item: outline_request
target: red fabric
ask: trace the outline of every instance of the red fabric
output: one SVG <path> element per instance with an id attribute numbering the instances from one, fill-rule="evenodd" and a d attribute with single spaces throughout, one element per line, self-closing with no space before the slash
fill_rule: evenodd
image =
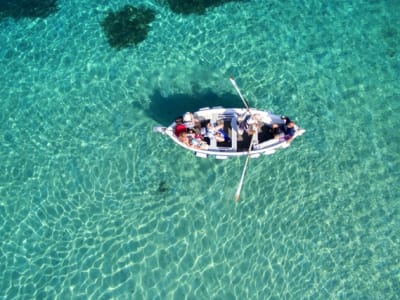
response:
<path id="1" fill-rule="evenodd" d="M 178 138 L 180 134 L 187 131 L 186 126 L 183 124 L 178 124 L 177 126 L 176 124 L 175 130 L 175 134 Z"/>

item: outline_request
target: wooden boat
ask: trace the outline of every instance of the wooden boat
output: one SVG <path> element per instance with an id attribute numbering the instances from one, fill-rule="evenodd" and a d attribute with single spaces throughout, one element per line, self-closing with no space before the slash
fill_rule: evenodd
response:
<path id="1" fill-rule="evenodd" d="M 232 108 L 214 107 L 212 108 L 203 108 L 193 113 L 187 112 L 167 127 L 155 127 L 154 131 L 164 134 L 171 138 L 176 144 L 202 158 L 213 157 L 220 159 L 249 155 L 252 158 L 275 153 L 276 150 L 290 146 L 292 141 L 303 134 L 306 131 L 295 124 L 288 118 L 266 111 L 260 110 L 253 108 Z M 181 122 L 189 133 L 186 134 L 187 138 L 179 138 L 177 129 Z M 288 129 L 291 125 L 293 129 Z"/>

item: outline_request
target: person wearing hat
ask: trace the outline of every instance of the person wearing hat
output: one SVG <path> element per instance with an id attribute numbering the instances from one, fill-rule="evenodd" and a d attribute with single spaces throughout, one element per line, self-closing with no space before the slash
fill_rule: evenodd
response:
<path id="1" fill-rule="evenodd" d="M 175 119 L 175 127 L 174 132 L 176 137 L 178 137 L 182 134 L 180 133 L 186 133 L 187 131 L 187 129 L 183 121 L 182 117 L 179 117 Z"/>
<path id="2" fill-rule="evenodd" d="M 187 129 L 188 128 L 193 128 L 195 125 L 195 120 L 193 114 L 189 112 L 186 112 L 183 117 L 183 121 Z"/>

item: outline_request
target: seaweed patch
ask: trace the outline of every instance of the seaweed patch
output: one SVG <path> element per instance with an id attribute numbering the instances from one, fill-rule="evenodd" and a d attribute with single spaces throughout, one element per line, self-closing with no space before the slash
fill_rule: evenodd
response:
<path id="1" fill-rule="evenodd" d="M 126 5 L 121 10 L 114 12 L 113 11 L 109 12 L 101 24 L 111 47 L 119 49 L 139 44 L 141 42 L 146 38 L 149 31 L 151 22 L 154 21 L 156 13 L 152 10 L 144 7 L 134 7 L 130 5 Z"/>

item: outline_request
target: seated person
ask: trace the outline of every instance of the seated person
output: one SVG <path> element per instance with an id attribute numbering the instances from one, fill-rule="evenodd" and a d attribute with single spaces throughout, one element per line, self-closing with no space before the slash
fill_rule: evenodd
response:
<path id="1" fill-rule="evenodd" d="M 254 134 L 257 130 L 259 128 L 259 124 L 258 124 L 260 116 L 258 115 L 253 115 L 247 114 L 243 120 L 239 123 L 239 128 L 238 132 L 241 136 L 245 130 L 249 135 L 250 135 Z"/>
<path id="2" fill-rule="evenodd" d="M 228 135 L 224 130 L 224 122 L 223 120 L 219 120 L 216 126 L 214 128 L 211 123 L 208 123 L 207 125 L 208 137 L 215 138 L 217 142 L 226 142 L 230 141 L 230 139 Z"/>
<path id="3" fill-rule="evenodd" d="M 179 137 L 181 134 L 182 133 L 187 131 L 187 129 L 185 125 L 183 123 L 183 118 L 181 117 L 179 117 L 175 119 L 175 127 L 174 132 L 175 136 Z"/>
<path id="4" fill-rule="evenodd" d="M 211 123 L 210 120 L 206 120 L 201 123 L 201 135 L 203 140 L 209 145 L 211 144 L 211 139 L 213 139 L 216 131 L 214 127 Z"/>
<path id="5" fill-rule="evenodd" d="M 187 130 L 187 131 L 189 138 L 193 138 L 201 140 L 204 138 L 193 128 L 191 128 Z"/>
<path id="6" fill-rule="evenodd" d="M 188 129 L 188 133 L 184 132 L 179 136 L 179 140 L 186 145 L 189 146 L 196 148 L 202 149 L 206 149 L 208 148 L 207 143 L 206 143 L 203 141 L 201 136 L 195 133 L 196 132 L 192 129 Z"/>
<path id="7" fill-rule="evenodd" d="M 284 122 L 283 129 L 284 135 L 284 139 L 287 141 L 291 140 L 292 138 L 295 134 L 295 123 L 285 116 L 281 116 L 281 118 Z"/>
<path id="8" fill-rule="evenodd" d="M 229 142 L 230 140 L 229 136 L 226 133 L 226 132 L 221 129 L 220 129 L 216 132 L 215 137 L 218 143 L 219 142 Z"/>
<path id="9" fill-rule="evenodd" d="M 189 112 L 186 112 L 183 117 L 183 121 L 184 123 L 187 128 L 194 128 L 196 124 L 197 121 L 199 120 L 195 119 L 193 114 Z"/>
<path id="10" fill-rule="evenodd" d="M 182 132 L 182 134 L 181 132 L 178 138 L 180 142 L 188 146 L 190 146 L 189 138 L 188 137 L 186 132 Z"/>
<path id="11" fill-rule="evenodd" d="M 206 137 L 213 137 L 215 133 L 215 128 L 209 120 L 206 125 L 206 129 L 205 134 Z"/>
<path id="12" fill-rule="evenodd" d="M 229 136 L 228 135 L 224 130 L 224 121 L 219 119 L 218 124 L 216 127 L 217 131 L 216 134 L 216 138 L 218 142 L 229 142 L 230 140 Z"/>
<path id="13" fill-rule="evenodd" d="M 281 135 L 282 132 L 281 129 L 278 124 L 274 123 L 272 126 L 271 134 L 272 133 L 274 137 L 274 139 L 279 139 Z"/>
<path id="14" fill-rule="evenodd" d="M 287 141 L 291 140 L 292 138 L 295 134 L 295 126 L 294 122 L 291 121 L 284 127 L 285 139 Z"/>
<path id="15" fill-rule="evenodd" d="M 201 135 L 202 127 L 201 122 L 199 120 L 195 119 L 194 124 L 193 130 L 194 130 L 196 134 Z"/>

